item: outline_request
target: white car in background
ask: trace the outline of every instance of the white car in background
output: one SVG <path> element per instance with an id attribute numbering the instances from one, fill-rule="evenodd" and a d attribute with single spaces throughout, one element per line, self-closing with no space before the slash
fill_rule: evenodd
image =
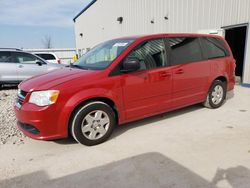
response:
<path id="1" fill-rule="evenodd" d="M 24 80 L 37 75 L 47 73 L 47 72 L 62 68 L 65 66 L 48 62 L 40 57 L 30 53 L 23 51 L 19 49 L 7 48 L 0 48 L 0 90 L 2 87 L 2 85 L 9 84 L 17 84 Z"/>
<path id="2" fill-rule="evenodd" d="M 61 64 L 61 60 L 58 58 L 56 54 L 49 52 L 35 52 L 37 53 L 33 53 L 36 55 L 47 61 L 51 63 Z"/>

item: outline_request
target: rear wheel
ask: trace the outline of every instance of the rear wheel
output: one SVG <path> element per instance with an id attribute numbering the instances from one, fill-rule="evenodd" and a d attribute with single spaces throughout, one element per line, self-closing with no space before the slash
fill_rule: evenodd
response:
<path id="1" fill-rule="evenodd" d="M 209 90 L 206 100 L 203 104 L 205 107 L 212 108 L 217 108 L 221 106 L 225 100 L 226 96 L 226 83 L 219 80 L 215 80 L 212 84 Z"/>
<path id="2" fill-rule="evenodd" d="M 112 133 L 113 130 L 116 122 L 115 119 L 115 114 L 113 110 L 110 106 L 105 103 L 97 101 L 95 102 L 91 102 L 82 106 L 74 113 L 71 124 L 71 133 L 75 140 L 80 143 L 89 146 L 100 144 L 108 139 Z"/>

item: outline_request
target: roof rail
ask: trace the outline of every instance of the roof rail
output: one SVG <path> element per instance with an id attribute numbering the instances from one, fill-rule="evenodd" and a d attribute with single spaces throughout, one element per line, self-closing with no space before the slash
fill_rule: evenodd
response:
<path id="1" fill-rule="evenodd" d="M 22 49 L 16 48 L 0 48 L 0 50 L 11 50 L 22 51 Z"/>

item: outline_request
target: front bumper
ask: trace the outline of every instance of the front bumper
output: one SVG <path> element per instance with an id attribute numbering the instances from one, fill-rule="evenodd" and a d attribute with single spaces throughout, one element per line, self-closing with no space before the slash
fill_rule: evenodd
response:
<path id="1" fill-rule="evenodd" d="M 68 137 L 67 136 L 64 131 L 61 131 L 60 125 L 58 122 L 60 111 L 56 109 L 56 106 L 54 105 L 49 106 L 45 107 L 39 107 L 35 105 L 27 103 L 25 103 L 19 108 L 16 106 L 14 107 L 17 120 L 17 125 L 20 130 L 27 136 L 34 139 L 41 140 L 51 140 Z"/>

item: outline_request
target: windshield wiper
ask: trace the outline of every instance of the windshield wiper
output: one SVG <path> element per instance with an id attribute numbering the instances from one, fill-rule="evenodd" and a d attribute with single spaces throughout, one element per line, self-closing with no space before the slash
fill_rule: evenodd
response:
<path id="1" fill-rule="evenodd" d="M 78 65 L 72 64 L 65 66 L 67 67 L 74 68 L 83 69 L 84 69 L 84 68 Z"/>

